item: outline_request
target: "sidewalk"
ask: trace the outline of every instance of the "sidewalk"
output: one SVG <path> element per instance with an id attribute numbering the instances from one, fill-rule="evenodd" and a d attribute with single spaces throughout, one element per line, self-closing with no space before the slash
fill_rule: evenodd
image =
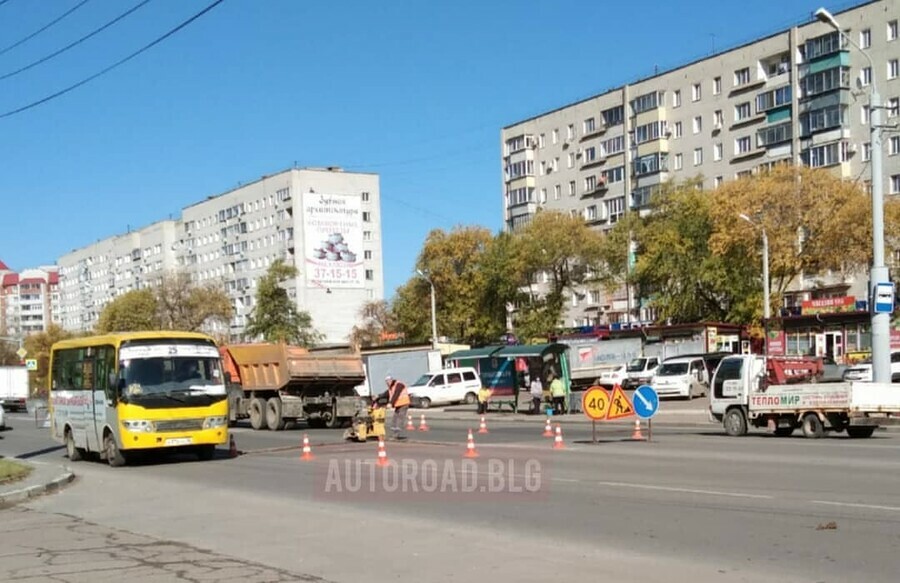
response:
<path id="1" fill-rule="evenodd" d="M 44 494 L 56 491 L 70 482 L 75 478 L 75 474 L 66 467 L 55 464 L 49 464 L 37 461 L 31 461 L 27 462 L 0 454 L 0 456 L 33 467 L 32 471 L 26 479 L 0 485 L 0 509 L 13 505 Z"/>
<path id="2" fill-rule="evenodd" d="M 653 418 L 654 422 L 660 424 L 685 425 L 702 425 L 715 426 L 709 420 L 707 407 L 698 404 L 689 406 L 683 402 L 680 407 L 667 409 L 664 402 L 660 407 L 659 412 Z M 476 407 L 461 405 L 441 408 L 425 409 L 410 409 L 410 413 L 415 417 L 424 413 L 427 417 L 434 416 L 441 419 L 452 420 L 469 420 L 478 416 Z M 527 422 L 533 422 L 537 419 L 545 419 L 545 415 L 531 415 L 524 412 L 530 407 L 530 402 L 520 404 L 520 413 L 514 413 L 506 406 L 501 412 L 494 409 L 487 412 L 487 417 L 506 421 Z M 555 415 L 550 417 L 553 423 L 567 424 L 572 423 L 592 423 L 581 410 L 564 415 Z M 620 421 L 604 422 L 611 423 L 633 424 L 635 417 L 631 416 Z"/>

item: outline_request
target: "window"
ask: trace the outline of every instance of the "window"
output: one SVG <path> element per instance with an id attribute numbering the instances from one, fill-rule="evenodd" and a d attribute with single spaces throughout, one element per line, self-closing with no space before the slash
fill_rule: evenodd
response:
<path id="1" fill-rule="evenodd" d="M 900 154 L 900 136 L 891 136 L 889 140 L 889 155 L 896 155 Z"/>
<path id="2" fill-rule="evenodd" d="M 672 100 L 672 104 L 673 108 L 676 108 L 681 106 L 681 91 L 679 90 L 674 90 L 672 95 L 673 99 Z"/>
<path id="3" fill-rule="evenodd" d="M 737 87 L 748 84 L 750 81 L 750 68 L 744 68 L 734 72 L 734 86 Z"/>
<path id="4" fill-rule="evenodd" d="M 801 130 L 801 135 L 808 135 L 815 132 L 827 129 L 838 127 L 842 125 L 844 116 L 844 106 L 835 105 L 811 111 L 800 116 Z"/>
<path id="5" fill-rule="evenodd" d="M 590 205 L 584 209 L 584 219 L 587 221 L 593 221 L 598 218 L 596 205 Z"/>
<path id="6" fill-rule="evenodd" d="M 847 146 L 846 142 L 835 142 L 833 143 L 811 148 L 800 153 L 803 163 L 813 168 L 829 166 L 838 164 L 846 160 L 847 152 Z"/>
<path id="7" fill-rule="evenodd" d="M 683 133 L 683 126 L 682 122 L 679 121 L 674 123 L 674 138 L 677 139 L 681 138 Z"/>
<path id="8" fill-rule="evenodd" d="M 789 121 L 784 123 L 760 129 L 757 133 L 757 147 L 764 147 L 792 140 L 792 123 Z"/>
<path id="9" fill-rule="evenodd" d="M 862 146 L 862 161 L 866 162 L 870 161 L 871 157 L 871 142 L 865 142 Z"/>
<path id="10" fill-rule="evenodd" d="M 695 148 L 693 152 L 693 162 L 694 166 L 700 166 L 703 162 L 703 152 L 702 148 Z"/>
<path id="11" fill-rule="evenodd" d="M 601 173 L 603 180 L 606 184 L 621 182 L 624 180 L 625 171 L 624 170 L 624 166 L 620 166 L 618 167 L 609 169 Z"/>
<path id="12" fill-rule="evenodd" d="M 739 104 L 735 106 L 734 112 L 735 120 L 736 122 L 740 121 L 745 120 L 751 116 L 751 107 L 750 102 L 745 102 Z"/>
<path id="13" fill-rule="evenodd" d="M 900 115 L 900 98 L 895 97 L 889 99 L 887 104 L 887 108 L 888 117 L 895 117 Z"/>
<path id="14" fill-rule="evenodd" d="M 584 164 L 588 164 L 596 161 L 597 157 L 596 152 L 596 147 L 592 146 L 584 149 L 583 160 Z"/>
<path id="15" fill-rule="evenodd" d="M 570 140 L 574 138 L 575 136 L 575 131 L 574 124 L 569 124 L 567 127 L 567 139 Z"/>
<path id="16" fill-rule="evenodd" d="M 572 168 L 574 167 L 575 154 L 571 152 L 569 152 L 567 156 L 567 167 L 571 169 Z"/>
<path id="17" fill-rule="evenodd" d="M 887 79 L 894 79 L 900 76 L 900 61 L 897 59 L 893 59 L 888 61 L 887 66 Z"/>
<path id="18" fill-rule="evenodd" d="M 897 19 L 887 22 L 887 41 L 895 41 L 898 37 L 898 23 Z"/>
<path id="19" fill-rule="evenodd" d="M 561 186 L 558 184 L 554 186 L 554 200 L 560 200 L 561 196 Z"/>
<path id="20" fill-rule="evenodd" d="M 569 196 L 575 196 L 576 192 L 576 183 L 574 180 L 569 182 L 568 187 L 568 192 Z"/>
<path id="21" fill-rule="evenodd" d="M 601 116 L 605 125 L 610 126 L 618 125 L 624 123 L 624 106 L 618 106 L 613 108 L 608 109 L 601 112 Z"/>
<path id="22" fill-rule="evenodd" d="M 635 130 L 635 143 L 639 144 L 658 139 L 667 133 L 667 122 L 662 120 L 639 126 Z"/>
<path id="23" fill-rule="evenodd" d="M 744 154 L 750 152 L 751 148 L 751 140 L 750 136 L 745 136 L 735 140 L 735 154 L 737 155 Z"/>
<path id="24" fill-rule="evenodd" d="M 631 195 L 631 204 L 632 208 L 640 208 L 645 207 L 650 204 L 650 199 L 653 193 L 653 187 L 649 186 L 641 186 L 643 187 L 633 188 Z"/>
<path id="25" fill-rule="evenodd" d="M 761 113 L 785 105 L 790 105 L 792 98 L 791 85 L 787 85 L 783 87 L 761 93 L 757 96 L 756 105 L 757 113 Z"/>
<path id="26" fill-rule="evenodd" d="M 372 251 L 370 250 L 364 250 L 364 259 L 367 260 L 371 260 L 372 258 Z"/>
<path id="27" fill-rule="evenodd" d="M 812 39 L 807 40 L 803 50 L 806 60 L 809 61 L 825 55 L 831 54 L 839 51 L 845 46 L 846 41 L 839 32 L 834 31 Z"/>
<path id="28" fill-rule="evenodd" d="M 718 143 L 714 145 L 713 151 L 713 155 L 714 161 L 718 161 L 722 160 L 723 156 L 723 143 Z"/>
<path id="29" fill-rule="evenodd" d="M 896 194 L 900 193 L 900 175 L 892 175 L 890 178 L 890 194 Z"/>
<path id="30" fill-rule="evenodd" d="M 558 143 L 559 139 L 559 133 L 558 129 L 553 129 L 551 135 L 551 140 L 554 145 Z"/>
<path id="31" fill-rule="evenodd" d="M 620 153 L 624 151 L 624 136 L 617 136 L 617 137 L 608 139 L 601 142 L 600 147 L 601 156 L 608 156 Z"/>
<path id="32" fill-rule="evenodd" d="M 639 176 L 650 174 L 662 171 L 667 171 L 667 154 L 663 153 L 654 153 L 642 156 L 634 160 L 634 173 Z"/>
<path id="33" fill-rule="evenodd" d="M 820 94 L 841 88 L 849 88 L 849 68 L 845 67 L 835 67 L 823 71 L 807 75 L 803 83 L 805 90 L 804 96 L 808 97 Z"/>
<path id="34" fill-rule="evenodd" d="M 596 190 L 597 185 L 597 181 L 596 176 L 590 175 L 592 176 L 587 176 L 584 180 L 584 193 L 590 193 Z"/>
<path id="35" fill-rule="evenodd" d="M 633 113 L 636 115 L 643 112 L 658 108 L 661 93 L 657 92 L 652 92 L 639 96 L 630 102 Z"/>
<path id="36" fill-rule="evenodd" d="M 702 118 L 701 116 L 697 116 L 693 118 L 693 133 L 695 134 L 699 134 L 702 130 Z"/>
<path id="37" fill-rule="evenodd" d="M 723 176 L 716 176 L 714 180 L 714 187 L 716 188 L 720 187 L 724 183 L 724 179 Z"/>
<path id="38" fill-rule="evenodd" d="M 540 204 L 545 204 L 547 201 L 547 189 L 545 188 L 541 188 L 540 193 L 540 198 L 539 200 Z"/>
<path id="39" fill-rule="evenodd" d="M 860 30 L 859 39 L 859 44 L 862 49 L 865 49 L 871 47 L 871 29 L 867 29 Z"/>
<path id="40" fill-rule="evenodd" d="M 861 122 L 864 126 L 869 124 L 870 116 L 869 106 L 863 105 L 861 108 Z"/>
<path id="41" fill-rule="evenodd" d="M 370 231 L 363 231 L 363 239 L 364 241 L 368 241 L 372 240 L 372 232 Z"/>
<path id="42" fill-rule="evenodd" d="M 605 202 L 606 210 L 606 214 L 610 223 L 615 223 L 624 215 L 625 209 L 625 197 L 617 197 Z"/>
<path id="43" fill-rule="evenodd" d="M 543 133 L 539 135 L 538 141 L 538 145 L 541 150 L 545 147 L 545 133 L 544 135 Z"/>
<path id="44" fill-rule="evenodd" d="M 677 170 L 682 170 L 683 166 L 683 157 L 681 153 L 679 153 L 674 155 L 674 170 L 679 171 Z"/>
<path id="45" fill-rule="evenodd" d="M 701 99 L 701 83 L 696 83 L 692 85 L 692 101 L 696 102 Z"/>
<path id="46" fill-rule="evenodd" d="M 371 222 L 371 214 L 370 212 L 364 211 L 362 214 L 362 221 L 365 222 Z"/>
<path id="47" fill-rule="evenodd" d="M 863 86 L 868 86 L 871 84 L 872 76 L 872 71 L 871 67 L 865 67 L 860 70 L 860 84 Z"/>
<path id="48" fill-rule="evenodd" d="M 592 133 L 596 130 L 595 119 L 592 117 L 587 119 L 583 123 L 583 130 L 585 135 Z"/>
<path id="49" fill-rule="evenodd" d="M 370 269 L 366 269 L 365 272 L 365 279 L 369 281 L 373 280 L 374 278 L 374 271 Z"/>
<path id="50" fill-rule="evenodd" d="M 718 95 L 721 93 L 722 87 L 721 77 L 715 77 L 713 80 L 713 93 L 714 95 Z"/>
<path id="51" fill-rule="evenodd" d="M 724 124 L 724 116 L 722 110 L 716 110 L 714 113 L 714 119 L 713 123 L 715 129 L 720 129 Z"/>

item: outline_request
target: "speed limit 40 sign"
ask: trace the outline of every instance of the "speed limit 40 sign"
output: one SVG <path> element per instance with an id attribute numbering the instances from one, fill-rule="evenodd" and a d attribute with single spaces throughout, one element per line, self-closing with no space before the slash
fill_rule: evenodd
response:
<path id="1" fill-rule="evenodd" d="M 595 421 L 606 419 L 610 405 L 610 396 L 608 392 L 599 386 L 589 387 L 582 397 L 582 409 L 587 417 Z"/>

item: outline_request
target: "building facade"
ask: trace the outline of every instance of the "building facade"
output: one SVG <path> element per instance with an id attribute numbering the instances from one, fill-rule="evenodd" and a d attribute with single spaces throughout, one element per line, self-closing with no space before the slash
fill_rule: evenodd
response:
<path id="1" fill-rule="evenodd" d="M 0 260 L 0 336 L 19 338 L 35 333 L 45 331 L 51 323 L 59 324 L 60 316 L 59 274 L 56 266 L 43 266 L 16 272 L 10 269 Z"/>
<path id="2" fill-rule="evenodd" d="M 541 207 L 580 216 L 597 229 L 610 229 L 627 212 L 647 210 L 654 188 L 665 181 L 703 177 L 704 188 L 711 188 L 783 162 L 825 168 L 846 179 L 868 182 L 871 151 L 868 97 L 875 82 L 885 106 L 881 119 L 889 125 L 900 121 L 900 39 L 898 35 L 899 0 L 874 0 L 834 15 L 845 32 L 860 48 L 854 47 L 827 24 L 812 21 L 505 127 L 502 131 L 503 209 L 506 228 L 511 231 L 528 222 Z M 627 288 L 613 294 L 587 288 L 573 294 L 563 326 L 574 326 L 651 320 L 654 314 L 629 297 Z M 883 187 L 886 195 L 900 194 L 900 133 L 883 133 Z M 865 295 L 865 276 L 829 282 L 838 295 Z M 793 297 L 798 303 L 815 295 L 800 289 Z"/>
<path id="3" fill-rule="evenodd" d="M 344 172 L 339 168 L 291 168 L 185 207 L 177 220 L 162 221 L 135 231 L 102 240 L 59 257 L 62 314 L 61 323 L 67 329 L 80 331 L 93 329 L 105 304 L 127 291 L 155 285 L 163 274 L 174 271 L 186 272 L 195 283 L 221 285 L 234 306 L 234 317 L 227 327 L 212 327 L 207 331 L 236 340 L 245 339 L 244 328 L 253 309 L 258 281 L 274 261 L 281 260 L 298 268 L 298 277 L 284 286 L 299 308 L 310 313 L 315 328 L 331 343 L 346 342 L 363 302 L 384 298 L 379 180 L 377 175 Z"/>

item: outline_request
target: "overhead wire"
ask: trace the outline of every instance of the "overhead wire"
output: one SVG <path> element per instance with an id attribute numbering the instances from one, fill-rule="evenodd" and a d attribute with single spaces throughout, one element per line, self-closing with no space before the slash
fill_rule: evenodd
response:
<path id="1" fill-rule="evenodd" d="M 17 114 L 41 105 L 66 94 L 109 72 L 122 65 L 170 37 L 189 25 L 225 1 L 223 0 L 216 0 L 200 11 L 156 39 L 125 57 L 94 74 L 76 83 L 43 98 L 13 110 L 0 114 L 1 119 Z"/>
<path id="2" fill-rule="evenodd" d="M 0 76 L 0 81 L 12 77 L 50 60 L 55 57 L 86 41 L 106 29 L 133 13 L 150 2 L 152 0 L 144 0 L 133 7 L 105 24 L 86 35 L 64 47 L 40 59 L 18 69 Z"/>
<path id="3" fill-rule="evenodd" d="M 77 4 L 63 14 L 34 32 L 30 34 L 18 41 L 4 48 L 0 49 L 0 55 L 4 54 L 9 51 L 25 43 L 41 33 L 45 31 L 65 18 L 86 4 L 90 0 L 83 0 Z"/>

